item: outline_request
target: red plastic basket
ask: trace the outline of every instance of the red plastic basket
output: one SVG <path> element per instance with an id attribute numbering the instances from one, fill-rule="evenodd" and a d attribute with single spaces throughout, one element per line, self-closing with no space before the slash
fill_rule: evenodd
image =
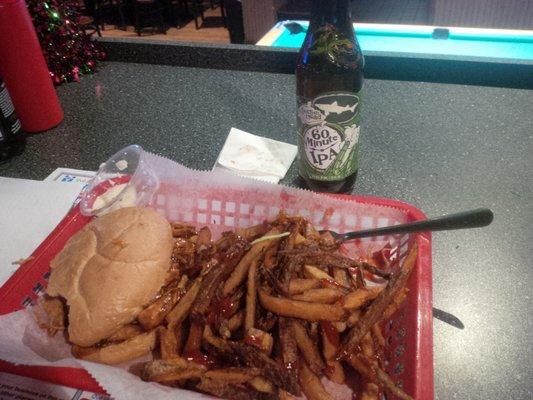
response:
<path id="1" fill-rule="evenodd" d="M 393 379 L 417 400 L 433 399 L 433 362 L 432 301 L 431 242 L 431 234 L 426 233 L 413 236 L 418 245 L 418 256 L 416 265 L 408 284 L 410 291 L 407 299 L 392 319 L 384 324 L 384 335 L 388 343 L 388 350 L 386 356 L 388 363 L 387 370 Z M 68 239 L 90 221 L 90 217 L 82 216 L 77 205 L 67 215 L 54 230 L 35 251 L 29 261 L 20 266 L 16 273 L 0 288 L 0 315 L 18 310 L 33 303 L 46 286 L 50 261 L 63 247 Z M 70 368 L 17 366 L 0 360 L 0 370 L 103 394 L 105 392 L 85 370 Z M 366 196 L 353 196 L 341 195 L 342 200 L 353 201 L 372 206 L 391 207 L 403 211 L 407 222 L 424 219 L 426 215 L 411 205 L 398 201 Z M 216 209 L 228 210 L 223 203 L 217 204 Z M 213 209 L 209 209 L 208 217 L 211 222 Z M 157 198 L 152 206 L 160 209 Z M 225 193 L 225 198 L 231 198 Z M 239 193 L 233 193 L 237 198 Z"/>

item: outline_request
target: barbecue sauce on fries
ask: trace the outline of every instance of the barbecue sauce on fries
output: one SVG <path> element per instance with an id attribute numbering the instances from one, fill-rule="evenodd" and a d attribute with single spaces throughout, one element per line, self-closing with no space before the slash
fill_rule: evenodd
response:
<path id="1" fill-rule="evenodd" d="M 391 274 L 389 266 L 390 245 L 373 254 L 370 260 L 352 260 L 343 254 L 340 243 L 317 232 L 307 220 L 281 213 L 277 218 L 252 227 L 226 233 L 215 243 L 209 229 L 174 223 L 172 229 L 175 242 L 171 265 L 165 285 L 157 296 L 138 315 L 137 319 L 93 347 L 73 346 L 74 357 L 102 362 L 123 361 L 130 355 L 136 357 L 154 347 L 154 360 L 144 364 L 141 374 L 143 380 L 195 390 L 229 399 L 290 399 L 303 393 L 310 399 L 332 399 L 320 380 L 327 379 L 347 385 L 351 376 L 356 376 L 349 385 L 354 391 L 354 399 L 379 400 L 383 392 L 401 399 L 412 399 L 387 376 L 381 355 L 387 345 L 379 325 L 399 308 L 407 293 L 406 284 L 415 262 L 417 249 L 413 247 L 398 272 Z M 49 314 L 48 321 L 40 321 L 40 326 L 51 334 L 63 328 L 64 308 L 58 298 L 47 298 L 44 310 Z M 382 283 L 381 287 L 366 285 L 366 280 Z"/>

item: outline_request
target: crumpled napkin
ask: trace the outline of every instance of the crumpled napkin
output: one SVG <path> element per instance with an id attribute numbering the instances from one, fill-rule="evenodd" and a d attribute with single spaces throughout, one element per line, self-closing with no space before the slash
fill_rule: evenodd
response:
<path id="1" fill-rule="evenodd" d="M 212 170 L 221 169 L 229 170 L 241 176 L 249 177 L 272 183 L 277 183 L 284 177 L 295 158 L 297 153 L 297 147 L 294 145 L 254 135 L 236 128 L 232 128 Z"/>

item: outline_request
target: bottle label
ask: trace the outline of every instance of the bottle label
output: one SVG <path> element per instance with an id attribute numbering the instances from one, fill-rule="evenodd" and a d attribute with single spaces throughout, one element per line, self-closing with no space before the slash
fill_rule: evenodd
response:
<path id="1" fill-rule="evenodd" d="M 15 112 L 14 107 L 4 82 L 0 81 L 0 139 L 4 137 L 13 136 L 18 136 L 21 132 L 21 125 L 19 120 Z M 5 131 L 1 132 L 3 124 Z"/>
<path id="2" fill-rule="evenodd" d="M 345 92 L 331 92 L 322 94 L 312 99 L 298 96 L 298 149 L 300 173 L 305 178 L 322 181 L 339 181 L 355 173 L 358 168 L 358 140 L 360 128 L 361 114 L 360 110 L 361 102 L 361 91 L 357 93 Z"/>

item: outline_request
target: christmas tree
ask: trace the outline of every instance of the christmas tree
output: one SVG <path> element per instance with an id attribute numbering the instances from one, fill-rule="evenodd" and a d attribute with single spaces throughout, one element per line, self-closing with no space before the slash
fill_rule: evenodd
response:
<path id="1" fill-rule="evenodd" d="M 65 82 L 78 81 L 81 74 L 86 74 L 94 72 L 100 59 L 106 58 L 104 52 L 98 50 L 97 46 L 79 26 L 80 15 L 78 6 L 69 0 L 27 0 L 28 9 L 31 16 L 54 84 L 58 85 Z"/>

